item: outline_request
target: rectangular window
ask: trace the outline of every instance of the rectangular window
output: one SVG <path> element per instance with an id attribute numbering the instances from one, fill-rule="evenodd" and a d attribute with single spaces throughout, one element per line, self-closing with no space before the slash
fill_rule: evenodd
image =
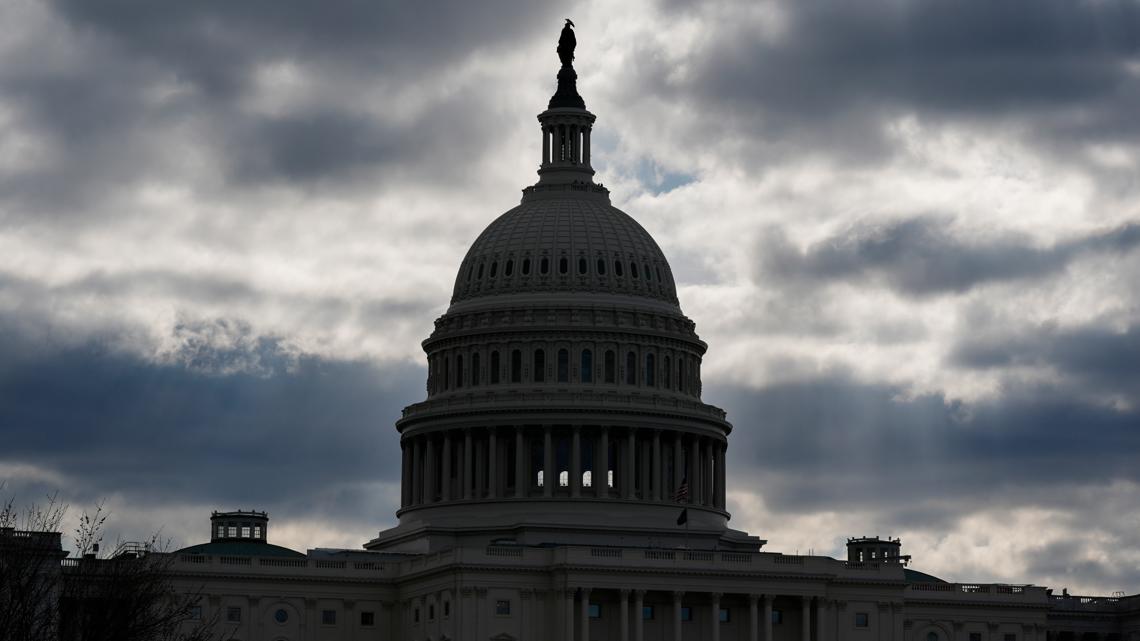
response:
<path id="1" fill-rule="evenodd" d="M 435 608 L 434 604 L 429 604 L 428 609 L 428 620 L 432 622 L 435 618 Z"/>
<path id="2" fill-rule="evenodd" d="M 980 632 L 970 632 L 969 635 L 969 641 L 981 641 L 982 636 Z"/>
<path id="3" fill-rule="evenodd" d="M 857 612 L 855 615 L 855 627 L 865 628 L 869 626 L 869 617 L 867 613 Z"/>
<path id="4" fill-rule="evenodd" d="M 241 534 L 242 538 L 250 538 L 251 532 L 251 528 L 248 526 L 243 526 L 241 529 Z"/>
<path id="5" fill-rule="evenodd" d="M 363 627 L 371 627 L 375 625 L 375 613 L 371 611 L 361 611 L 360 624 Z"/>
<path id="6" fill-rule="evenodd" d="M 690 622 L 693 620 L 691 607 L 683 606 L 682 605 L 680 615 L 681 613 L 681 622 Z"/>
<path id="7" fill-rule="evenodd" d="M 655 613 L 654 606 L 650 605 L 644 605 L 642 608 L 642 616 L 643 620 L 653 620 L 655 617 Z"/>
<path id="8" fill-rule="evenodd" d="M 236 538 L 237 536 L 237 527 L 235 526 L 228 526 L 228 537 L 232 538 Z"/>
<path id="9" fill-rule="evenodd" d="M 781 610 L 773 609 L 772 612 L 772 624 L 783 624 L 783 619 L 782 612 Z"/>
<path id="10" fill-rule="evenodd" d="M 719 613 L 719 621 L 722 623 L 729 623 L 731 620 L 731 616 L 729 608 L 720 608 Z"/>
<path id="11" fill-rule="evenodd" d="M 200 621 L 202 618 L 202 606 L 195 605 L 190 607 L 188 612 L 188 616 L 189 620 L 194 621 Z"/>
<path id="12" fill-rule="evenodd" d="M 450 601 L 443 601 L 443 617 L 449 617 L 450 613 Z"/>
<path id="13" fill-rule="evenodd" d="M 326 610 L 322 610 L 321 619 L 323 625 L 336 625 L 336 611 L 334 610 L 324 609 Z"/>
<path id="14" fill-rule="evenodd" d="M 254 538 L 261 538 L 261 526 L 254 526 L 253 529 L 253 534 Z"/>
<path id="15" fill-rule="evenodd" d="M 240 607 L 228 607 L 226 613 L 226 621 L 232 623 L 240 623 L 241 619 L 242 611 Z"/>
<path id="16" fill-rule="evenodd" d="M 1003 637 L 1003 641 L 1016 641 L 1016 634 L 1010 633 L 1006 633 Z"/>
<path id="17" fill-rule="evenodd" d="M 497 600 L 495 608 L 495 614 L 499 616 L 509 616 L 511 613 L 511 602 L 508 600 Z"/>
<path id="18" fill-rule="evenodd" d="M 413 609 L 413 622 L 417 624 L 420 622 L 420 609 L 417 607 Z"/>
<path id="19" fill-rule="evenodd" d="M 220 538 L 224 538 L 225 536 L 225 527 L 220 525 L 217 528 L 217 537 Z"/>
<path id="20" fill-rule="evenodd" d="M 602 615 L 601 612 L 601 605 L 599 604 L 590 603 L 588 607 L 588 614 L 589 618 L 594 619 L 600 619 Z"/>

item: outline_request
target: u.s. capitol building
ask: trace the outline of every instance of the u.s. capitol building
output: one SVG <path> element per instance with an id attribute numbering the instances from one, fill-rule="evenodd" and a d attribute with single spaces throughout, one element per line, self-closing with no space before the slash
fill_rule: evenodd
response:
<path id="1" fill-rule="evenodd" d="M 523 190 L 521 203 L 495 220 L 478 236 L 459 266 L 450 306 L 423 344 L 428 360 L 427 399 L 406 408 L 397 424 L 402 451 L 402 496 L 398 526 L 381 532 L 359 550 L 312 550 L 304 554 L 270 544 L 268 516 L 259 512 L 214 513 L 208 542 L 179 550 L 175 567 L 179 586 L 205 594 L 192 618 L 213 620 L 238 641 L 457 640 L 960 641 L 1140 641 L 1140 597 L 1097 598 L 1056 595 L 1039 586 L 948 583 L 908 568 L 898 539 L 851 538 L 846 560 L 761 551 L 765 540 L 728 527 L 725 457 L 732 429 L 722 410 L 702 402 L 701 360 L 706 348 L 680 306 L 669 262 L 655 241 L 632 217 L 610 205 L 609 191 L 592 179 L 591 138 L 595 119 L 576 90 L 573 32 L 568 24 L 559 43 L 558 90 L 540 115 L 539 181 Z"/>

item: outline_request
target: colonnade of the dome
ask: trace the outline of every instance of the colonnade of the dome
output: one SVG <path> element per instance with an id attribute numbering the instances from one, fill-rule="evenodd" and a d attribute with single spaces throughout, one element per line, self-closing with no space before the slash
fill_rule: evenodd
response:
<path id="1" fill-rule="evenodd" d="M 722 510 L 725 505 L 725 438 L 675 430 L 596 425 L 519 424 L 470 427 L 438 430 L 406 437 L 402 441 L 403 460 L 402 509 L 407 509 L 441 503 L 495 499 L 580 498 L 692 504 Z M 683 486 L 686 496 L 677 496 Z"/>

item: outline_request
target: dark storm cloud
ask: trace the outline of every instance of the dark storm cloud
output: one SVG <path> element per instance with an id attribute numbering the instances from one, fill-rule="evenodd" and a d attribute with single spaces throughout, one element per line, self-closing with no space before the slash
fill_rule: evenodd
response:
<path id="1" fill-rule="evenodd" d="M 779 229 L 770 230 L 761 240 L 757 251 L 761 261 L 759 280 L 769 282 L 774 275 L 788 286 L 802 285 L 806 282 L 877 281 L 907 296 L 924 296 L 948 293 L 960 293 L 991 282 L 1040 279 L 1053 276 L 1079 257 L 1127 252 L 1140 246 L 1140 225 L 1133 224 L 1060 242 L 1048 247 L 1038 247 L 1027 237 L 1010 233 L 969 240 L 955 237 L 949 218 L 925 217 L 872 226 L 856 226 L 823 241 L 817 242 L 802 252 L 793 247 Z"/>
<path id="2" fill-rule="evenodd" d="M 965 337 L 953 348 L 951 359 L 956 365 L 979 369 L 1018 367 L 1035 368 L 1050 368 L 1082 386 L 1086 392 L 1117 393 L 1140 399 L 1140 327 L 1133 325 L 1119 331 L 1104 327 L 1061 328 L 1049 325 L 1033 328 L 1011 328 L 994 334 Z"/>
<path id="3" fill-rule="evenodd" d="M 978 509 L 1008 505 L 1040 505 L 1072 509 L 1072 488 L 1085 484 L 1106 485 L 1117 479 L 1140 481 L 1134 454 L 1140 450 L 1140 413 L 1135 409 L 1122 410 L 1081 400 L 1069 390 L 1049 387 L 1008 389 L 997 399 L 968 404 L 950 401 L 940 395 L 902 396 L 902 390 L 885 385 L 860 383 L 840 376 L 770 386 L 757 390 L 733 388 L 711 390 L 707 400 L 725 408 L 735 426 L 729 455 L 733 475 L 759 492 L 775 513 L 862 509 L 882 524 L 924 530 L 938 527 Z"/>
<path id="4" fill-rule="evenodd" d="M 185 503 L 226 505 L 297 506 L 311 503 L 316 496 L 354 497 L 352 488 L 366 483 L 397 482 L 400 462 L 398 437 L 392 426 L 402 406 L 421 397 L 423 372 L 413 365 L 378 366 L 362 362 L 329 360 L 291 353 L 275 338 L 252 336 L 242 323 L 223 323 L 179 326 L 181 348 L 169 364 L 150 362 L 110 349 L 106 340 L 91 340 L 68 348 L 29 342 L 17 329 L 0 329 L 0 431 L 4 436 L 3 458 L 55 471 L 78 486 L 59 489 L 85 503 L 120 492 L 132 503 L 170 505 Z M 361 505 L 320 503 L 320 511 L 355 517 Z M 239 336 L 219 346 L 210 338 L 219 333 Z"/>
<path id="5" fill-rule="evenodd" d="M 370 83 L 389 88 L 395 101 L 401 89 L 413 89 L 473 55 L 513 49 L 541 34 L 553 40 L 560 22 L 553 6 L 450 2 L 425 10 L 422 5 L 393 2 L 150 2 L 122 0 L 109 2 L 60 1 L 48 5 L 71 29 L 65 33 L 42 34 L 44 40 L 65 40 L 72 54 L 43 55 L 32 46 L 9 53 L 0 76 L 0 96 L 12 108 L 15 127 L 34 134 L 53 150 L 51 164 L 17 167 L 0 173 L 0 215 L 45 222 L 44 213 L 71 218 L 90 217 L 134 187 L 162 180 L 179 183 L 204 179 L 186 171 L 184 147 L 207 155 L 207 165 L 221 170 L 222 183 L 236 188 L 274 182 L 312 188 L 308 182 L 334 183 L 342 190 L 364 176 L 379 181 L 387 171 L 404 166 L 403 177 L 430 174 L 406 169 L 433 166 L 454 170 L 459 178 L 472 173 L 440 162 L 439 147 L 474 163 L 495 132 L 487 127 L 470 127 L 461 137 L 451 124 L 480 111 L 498 98 L 493 91 L 480 91 L 472 78 L 456 78 L 457 86 L 397 125 L 375 116 L 391 104 L 354 105 L 347 95 Z M 269 63 L 292 62 L 320 76 L 319 95 L 308 96 L 317 103 L 298 112 L 255 114 L 246 105 L 258 69 Z"/>
<path id="6" fill-rule="evenodd" d="M 750 20 L 708 23 L 713 33 L 693 56 L 691 72 L 679 77 L 647 48 L 641 51 L 643 74 L 634 88 L 644 95 L 667 96 L 673 100 L 698 100 L 707 128 L 728 127 L 734 136 L 744 133 L 763 135 L 766 144 L 751 149 L 788 152 L 791 146 L 810 142 L 795 153 L 812 153 L 823 149 L 853 151 L 858 157 L 887 151 L 880 126 L 886 119 L 912 113 L 939 119 L 986 121 L 1043 136 L 1115 142 L 1137 139 L 1138 128 L 1132 115 L 1140 109 L 1140 91 L 1135 73 L 1127 68 L 1140 52 L 1140 5 L 1127 0 L 1102 2 L 1020 0 L 1011 2 L 936 2 L 787 2 L 780 5 L 787 26 L 777 38 L 758 36 L 764 29 Z"/>

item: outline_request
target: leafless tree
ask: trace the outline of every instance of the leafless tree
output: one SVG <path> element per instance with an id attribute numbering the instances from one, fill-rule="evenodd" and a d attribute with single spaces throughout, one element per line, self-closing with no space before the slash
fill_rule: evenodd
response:
<path id="1" fill-rule="evenodd" d="M 52 494 L 42 506 L 33 505 L 21 511 L 15 508 L 14 499 L 10 499 L 0 507 L 0 641 L 38 641 L 56 638 L 61 573 L 60 560 L 63 556 L 61 549 L 59 528 L 67 508 L 59 503 L 56 496 Z M 0 482 L 0 491 L 5 487 Z"/>

